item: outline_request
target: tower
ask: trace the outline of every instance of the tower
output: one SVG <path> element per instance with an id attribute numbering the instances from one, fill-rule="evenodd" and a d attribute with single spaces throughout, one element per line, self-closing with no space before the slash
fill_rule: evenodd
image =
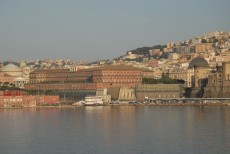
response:
<path id="1" fill-rule="evenodd" d="M 194 70 L 193 87 L 195 88 L 199 88 L 205 86 L 207 81 L 206 80 L 208 76 L 209 72 L 209 66 L 208 62 L 203 58 L 201 57 L 197 57 L 193 59 L 189 64 L 188 70 L 189 69 L 194 69 Z"/>

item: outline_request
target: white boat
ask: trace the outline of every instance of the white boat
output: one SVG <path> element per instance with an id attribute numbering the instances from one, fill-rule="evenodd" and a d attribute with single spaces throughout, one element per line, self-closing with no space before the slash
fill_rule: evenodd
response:
<path id="1" fill-rule="evenodd" d="M 87 106 L 88 104 L 88 106 L 91 105 L 103 105 L 102 97 L 100 96 L 86 96 L 85 99 L 86 100 L 82 103 Z"/>
<path id="2" fill-rule="evenodd" d="M 80 106 L 84 105 L 84 102 L 86 101 L 82 101 L 81 99 L 81 101 L 73 103 L 72 105 L 75 106 Z"/>

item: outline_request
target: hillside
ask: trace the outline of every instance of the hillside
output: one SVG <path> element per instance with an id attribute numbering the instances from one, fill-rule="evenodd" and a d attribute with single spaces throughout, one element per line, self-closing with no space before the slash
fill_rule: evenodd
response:
<path id="1" fill-rule="evenodd" d="M 144 55 L 148 55 L 149 54 L 149 50 L 156 49 L 160 49 L 162 52 L 163 50 L 166 46 L 167 45 L 156 45 L 152 47 L 143 47 L 131 50 L 128 52 L 132 52 L 132 54 Z"/>

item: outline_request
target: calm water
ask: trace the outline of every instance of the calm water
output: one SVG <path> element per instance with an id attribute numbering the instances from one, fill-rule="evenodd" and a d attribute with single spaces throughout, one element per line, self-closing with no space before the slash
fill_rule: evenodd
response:
<path id="1" fill-rule="evenodd" d="M 81 153 L 85 154 L 98 153 L 109 153 L 107 154 L 116 153 L 132 154 L 139 153 L 230 153 L 230 107 L 215 106 L 215 107 L 197 107 L 189 106 L 185 107 L 171 106 L 141 106 L 137 107 L 133 106 L 109 106 L 107 107 L 84 107 L 64 109 L 55 108 L 33 109 L 0 109 L 0 153 L 50 153 Z"/>

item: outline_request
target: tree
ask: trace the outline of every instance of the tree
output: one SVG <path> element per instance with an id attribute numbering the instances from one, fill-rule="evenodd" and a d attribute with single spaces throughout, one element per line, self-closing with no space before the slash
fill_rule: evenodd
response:
<path id="1" fill-rule="evenodd" d="M 11 87 L 15 87 L 15 85 L 11 83 L 11 84 L 8 85 Z"/>
<path id="2" fill-rule="evenodd" d="M 202 43 L 208 43 L 206 39 L 202 39 L 201 42 Z"/>
<path id="3" fill-rule="evenodd" d="M 4 82 L 3 84 L 4 86 L 8 86 L 9 84 L 9 82 Z"/>
<path id="4" fill-rule="evenodd" d="M 156 84 L 160 83 L 167 84 L 183 84 L 186 82 L 183 80 L 179 80 L 173 79 L 166 77 L 164 77 L 160 79 L 145 78 L 143 78 L 142 83 L 145 84 Z"/>

